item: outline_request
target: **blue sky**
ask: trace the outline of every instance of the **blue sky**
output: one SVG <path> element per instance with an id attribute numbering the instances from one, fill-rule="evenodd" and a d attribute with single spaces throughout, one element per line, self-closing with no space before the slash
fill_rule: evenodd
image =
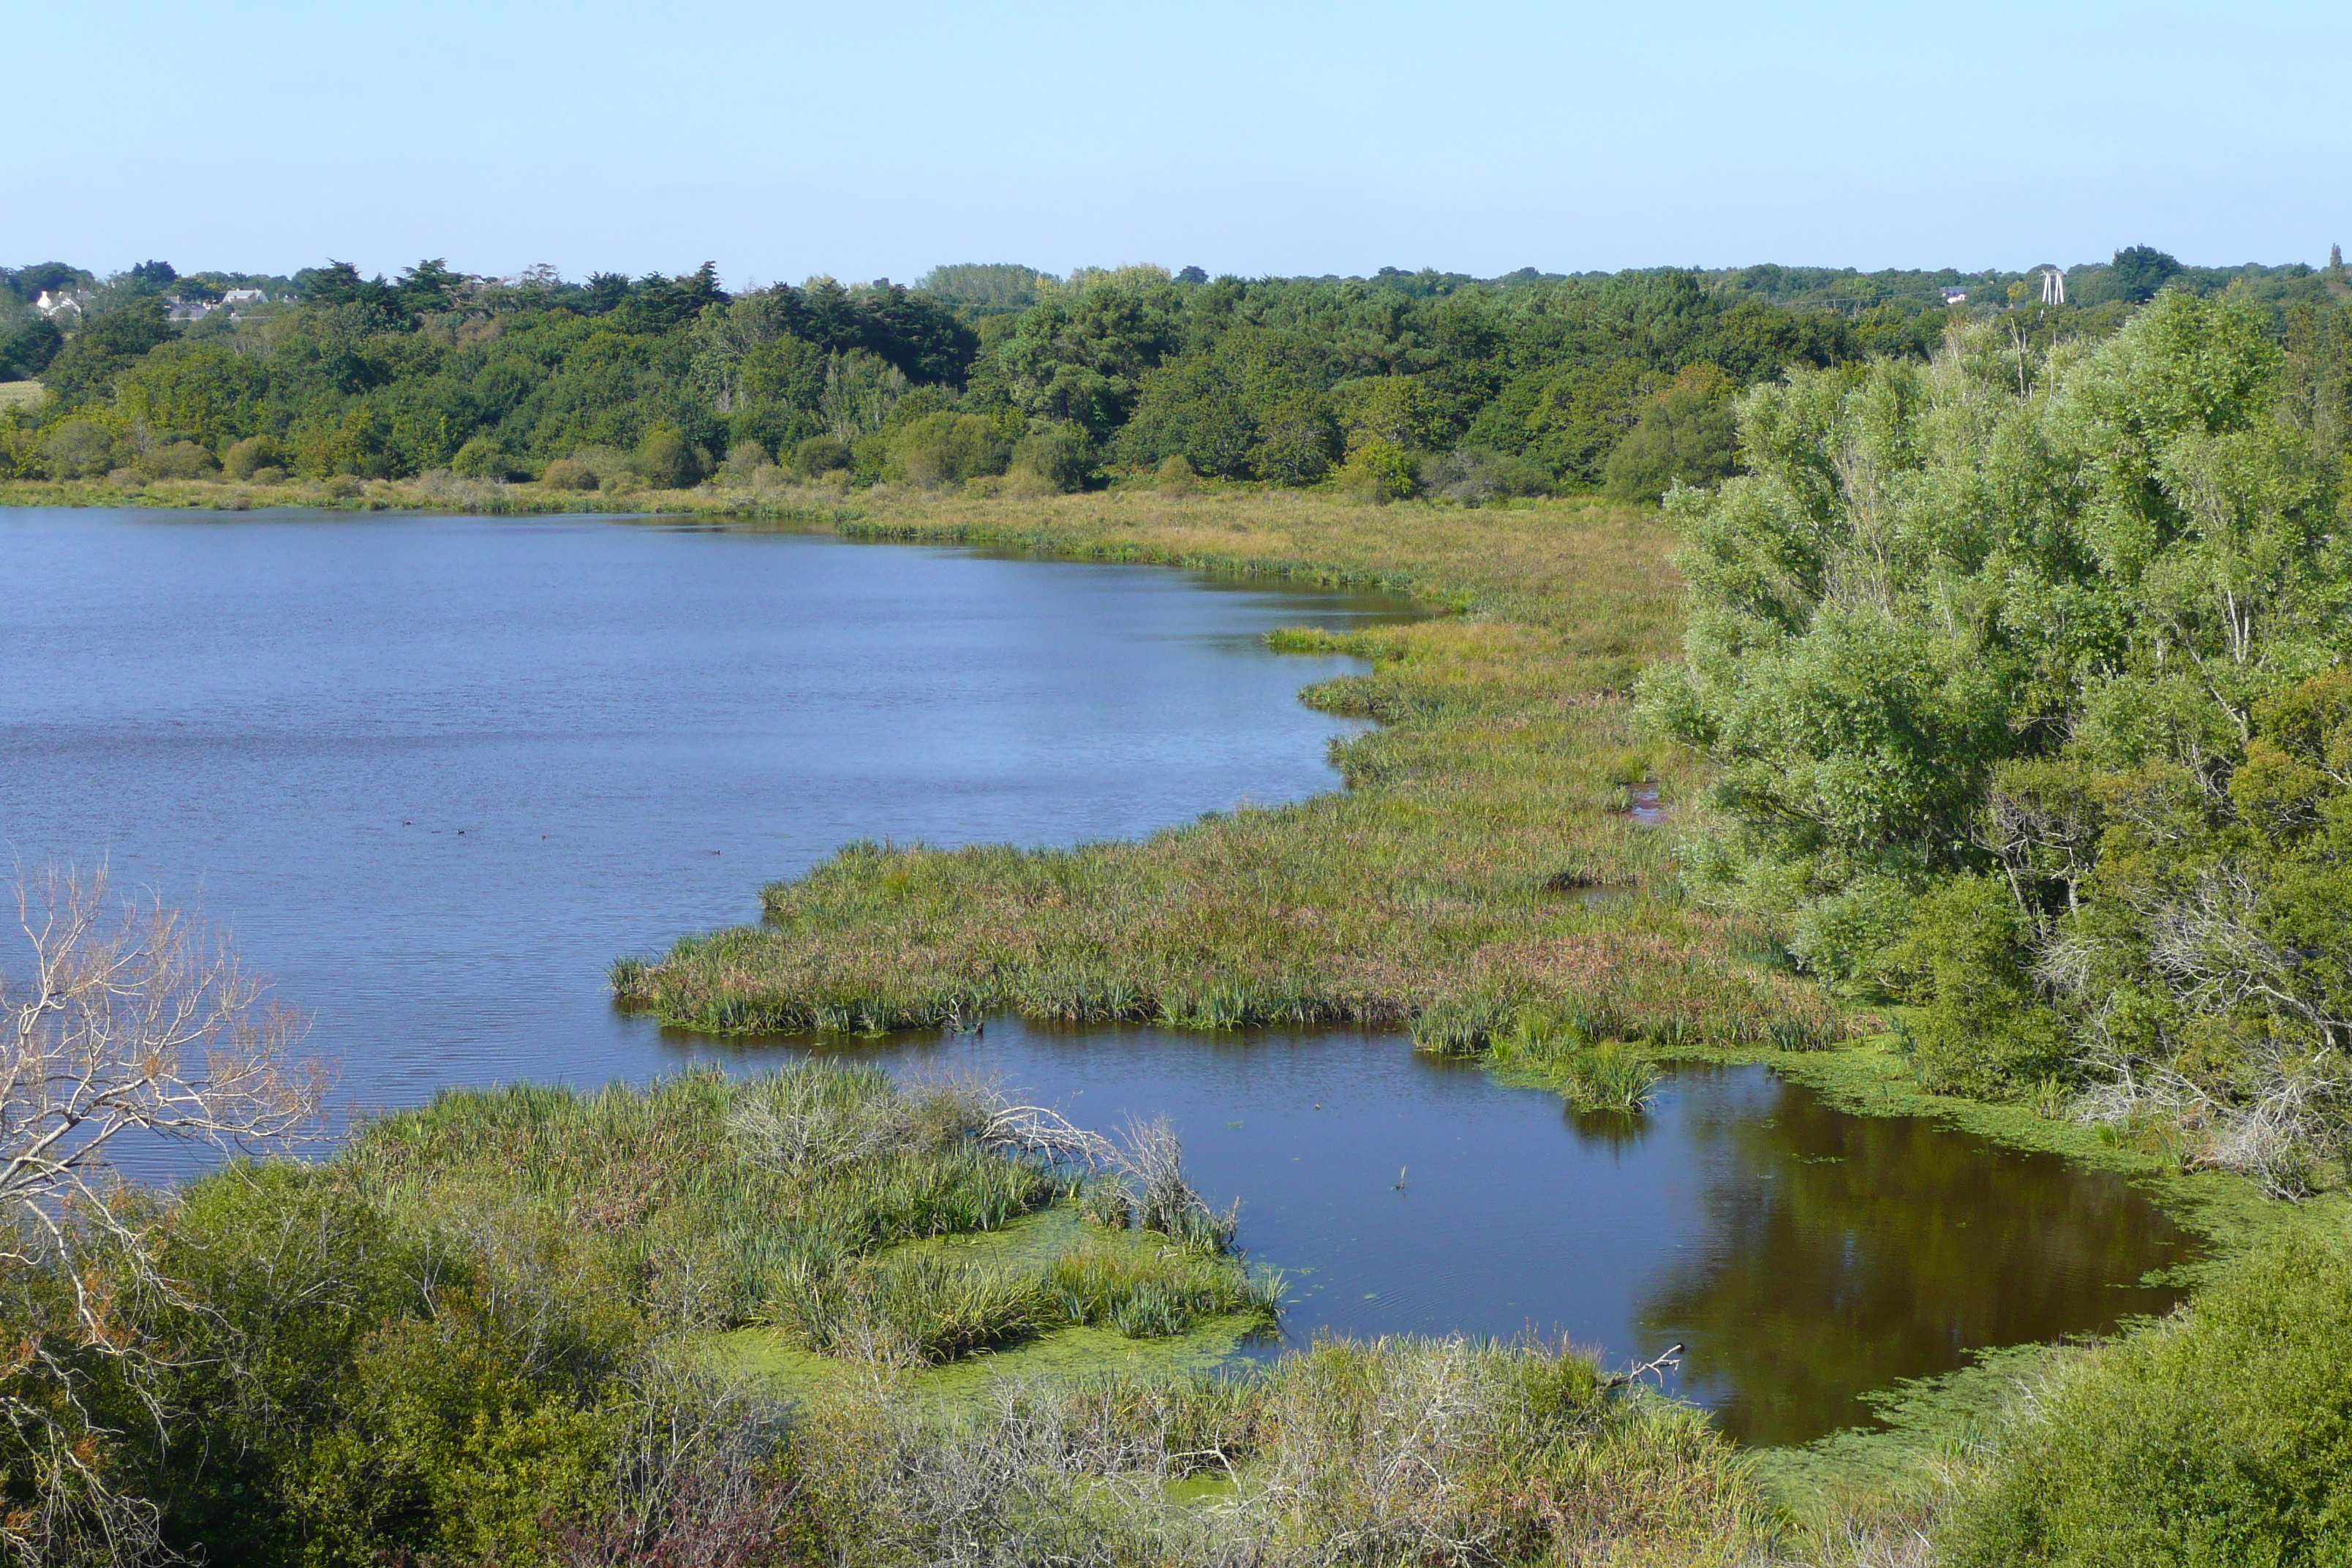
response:
<path id="1" fill-rule="evenodd" d="M 2150 242 L 2199 264 L 2321 259 L 2352 227 L 2352 5 L 2315 4 L 1883 5 L 1225 4 L 740 5 L 514 4 L 194 7 L 96 3 L 11 7 L 11 168 L 0 180 L 0 265 L 60 258 L 108 271 L 152 256 L 180 266 L 284 271 L 333 256 L 384 271 L 434 255 L 466 271 L 686 269 L 710 258 L 731 285 L 826 274 L 909 280 L 936 261 L 1015 259 L 1052 270 L 1142 260 L 1255 275 L 1433 266 L 1484 274 L 1675 264 L 2014 267 L 2102 258 L 2118 245 Z"/>

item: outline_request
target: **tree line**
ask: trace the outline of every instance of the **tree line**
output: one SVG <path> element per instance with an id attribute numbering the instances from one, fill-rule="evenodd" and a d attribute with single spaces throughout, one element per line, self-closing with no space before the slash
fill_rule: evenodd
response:
<path id="1" fill-rule="evenodd" d="M 56 263 L 0 276 L 0 375 L 40 378 L 46 394 L 0 429 L 0 470 L 16 479 L 89 479 L 127 469 L 142 477 L 411 477 L 444 468 L 471 479 L 690 487 L 722 468 L 775 465 L 805 479 L 934 486 L 1010 473 L 1055 489 L 1174 464 L 1212 479 L 1286 486 L 1337 483 L 1380 500 L 1421 492 L 1463 500 L 1598 487 L 1632 498 L 1725 478 L 1735 466 L 1734 399 L 1753 383 L 1879 358 L 1922 362 L 1952 318 L 1920 274 L 1829 275 L 1779 268 L 1472 279 L 1390 270 L 1370 279 L 1242 279 L 1141 267 L 1052 276 L 1013 265 L 940 268 L 916 287 L 816 279 L 730 294 L 709 265 L 686 275 L 472 278 L 431 258 L 386 279 L 340 262 L 270 280 L 272 305 L 173 321 L 166 298 L 218 297 L 229 275 L 182 278 L 163 262 L 101 282 Z M 2106 302 L 2013 311 L 2040 333 L 2104 334 L 2130 309 L 2137 283 Z M 85 311 L 42 319 L 21 303 L 36 284 L 89 293 Z M 2259 280 L 2280 299 L 2322 278 L 2290 267 Z"/>

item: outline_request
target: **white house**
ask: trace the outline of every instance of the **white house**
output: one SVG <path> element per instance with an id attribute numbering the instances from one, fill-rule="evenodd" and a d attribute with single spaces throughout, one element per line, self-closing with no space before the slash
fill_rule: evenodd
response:
<path id="1" fill-rule="evenodd" d="M 265 291 L 258 289 L 241 289 L 226 291 L 221 303 L 227 306 L 248 304 L 265 304 L 268 301 Z"/>
<path id="2" fill-rule="evenodd" d="M 1940 289 L 1941 296 L 1946 306 L 1957 305 L 1965 302 L 1969 296 L 1968 289 L 1955 287 L 1947 287 Z"/>
<path id="3" fill-rule="evenodd" d="M 70 310 L 79 316 L 83 310 L 79 300 L 61 290 L 54 292 L 44 290 L 33 307 L 45 317 L 55 318 L 60 311 Z"/>

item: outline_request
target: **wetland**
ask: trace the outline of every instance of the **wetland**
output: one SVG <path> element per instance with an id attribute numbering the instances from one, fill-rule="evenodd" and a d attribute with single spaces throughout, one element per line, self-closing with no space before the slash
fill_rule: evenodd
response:
<path id="1" fill-rule="evenodd" d="M 17 608 L 0 730 L 10 755 L 44 761 L 0 783 L 0 819 L 18 859 L 108 858 L 118 875 L 204 907 L 313 1019 L 310 1047 L 339 1060 L 344 1113 L 413 1106 L 446 1087 L 646 1080 L 697 1065 L 750 1073 L 809 1058 L 809 1037 L 710 1037 L 611 1005 L 605 961 L 742 915 L 761 880 L 800 877 L 848 839 L 1019 844 L 1080 858 L 1213 812 L 1206 832 L 1332 806 L 1353 742 L 1394 711 L 1369 673 L 1402 636 L 1446 636 L 1398 597 L 1105 563 L 690 522 L 241 515 L 233 521 L 33 510 L 0 520 L 10 555 L 44 586 Z M 1642 1115 L 1580 1114 L 1460 1055 L 1415 1049 L 1398 983 L 1380 980 L 1353 1026 L 1201 1029 L 1202 1016 L 1076 1027 L 997 1011 L 982 1029 L 824 1045 L 817 1057 L 877 1064 L 908 1081 L 986 1080 L 1099 1130 L 1165 1115 L 1211 1205 L 1240 1204 L 1239 1247 L 1286 1282 L 1282 1323 L 1234 1352 L 1258 1361 L 1328 1335 L 1553 1335 L 1622 1365 L 1686 1347 L 1666 1382 L 1744 1442 L 1791 1444 L 1869 1418 L 1864 1393 L 1958 1367 L 1975 1349 L 2094 1332 L 2170 1306 L 2193 1241 L 2121 1174 L 1998 1146 L 1930 1119 L 1854 1116 L 1754 1063 L 1677 1069 Z M 1581 873 L 1608 896 L 1514 894 L 1585 945 L 1676 929 L 1644 887 L 1666 806 L 1605 705 L 1564 715 L 1603 729 Z M 1318 679 L 1368 698 L 1309 708 L 1295 694 Z M 1673 1015 L 1671 975 L 1644 994 Z"/>

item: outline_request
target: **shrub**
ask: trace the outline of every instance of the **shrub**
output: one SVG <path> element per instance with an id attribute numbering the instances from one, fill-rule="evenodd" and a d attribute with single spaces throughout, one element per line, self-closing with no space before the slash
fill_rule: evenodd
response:
<path id="1" fill-rule="evenodd" d="M 848 443 L 833 435 L 819 435 L 803 439 L 793 450 L 792 468 L 796 476 L 808 479 L 836 471 L 848 469 L 852 464 L 852 453 Z"/>
<path id="2" fill-rule="evenodd" d="M 1060 493 L 1079 489 L 1083 485 L 1089 467 L 1085 435 L 1074 426 L 1060 424 L 1032 431 L 1015 446 L 1010 468 L 1018 488 L 1038 493 Z"/>
<path id="3" fill-rule="evenodd" d="M 889 452 L 891 468 L 918 488 L 934 489 L 978 477 L 1004 473 L 1010 455 L 1009 445 L 996 423 L 978 416 L 940 412 L 912 419 L 890 438 Z"/>
<path id="4" fill-rule="evenodd" d="M 93 419 L 68 419 L 53 428 L 42 445 L 50 477 L 64 479 L 106 475 L 111 470 L 114 447 L 111 432 Z"/>
<path id="5" fill-rule="evenodd" d="M 1498 499 L 1548 494 L 1552 487 L 1551 476 L 1541 465 L 1522 457 L 1465 447 L 1423 465 L 1423 486 L 1431 496 L 1469 506 L 1478 506 Z"/>
<path id="6" fill-rule="evenodd" d="M 1419 480 L 1413 458 L 1404 448 L 1389 440 L 1374 439 L 1366 442 L 1351 454 L 1332 479 L 1337 489 L 1351 498 L 1382 504 L 1412 496 L 1417 491 Z"/>
<path id="7" fill-rule="evenodd" d="M 598 477 L 591 468 L 574 458 L 559 458 L 549 464 L 542 477 L 542 482 L 551 489 L 575 491 L 593 491 L 600 486 Z"/>
<path id="8" fill-rule="evenodd" d="M 650 485 L 659 489 L 686 489 L 698 481 L 707 467 L 706 455 L 691 445 L 678 426 L 662 422 L 647 428 L 628 462 L 632 469 Z"/>
<path id="9" fill-rule="evenodd" d="M 1884 877 L 1863 877 L 1844 889 L 1805 909 L 1799 917 L 1788 946 L 1808 969 L 1834 981 L 1868 987 L 1877 980 L 1883 956 L 1906 938 L 1913 901 L 1899 883 Z"/>
<path id="10" fill-rule="evenodd" d="M 731 447 L 720 469 L 721 476 L 733 484 L 744 486 L 755 485 L 762 473 L 772 468 L 773 465 L 768 450 L 757 441 L 740 441 Z"/>
<path id="11" fill-rule="evenodd" d="M 1674 384 L 1643 404 L 1636 424 L 1611 452 L 1606 467 L 1605 489 L 1613 499 L 1656 501 L 1673 484 L 1712 485 L 1733 473 L 1738 447 L 1736 406 L 1737 386 L 1714 364 L 1701 363 L 1685 367 Z"/>
<path id="12" fill-rule="evenodd" d="M 1156 481 L 1160 489 L 1170 494 L 1187 494 L 1198 489 L 1198 477 L 1192 464 L 1181 454 L 1170 456 L 1160 464 L 1156 472 Z"/>
<path id="13" fill-rule="evenodd" d="M 194 441 L 181 439 L 163 445 L 148 454 L 142 466 L 152 476 L 163 479 L 188 479 L 205 478 L 216 471 L 217 465 L 211 452 Z"/>
<path id="14" fill-rule="evenodd" d="M 465 443 L 452 458 L 451 468 L 454 474 L 467 479 L 506 479 L 516 477 L 516 466 L 491 438 L 486 436 L 477 436 Z"/>
<path id="15" fill-rule="evenodd" d="M 1987 878 L 1961 877 L 1916 901 L 1909 930 L 1885 954 L 1895 994 L 1924 1009 L 1912 1037 L 1915 1064 L 1924 1086 L 1935 1091 L 2000 1099 L 2062 1071 L 2069 1055 L 2057 1019 L 2036 998 L 2025 964 L 2022 920 L 2005 885 Z"/>
<path id="16" fill-rule="evenodd" d="M 2300 1237 L 2252 1256 L 2200 1298 L 2192 1310 L 2086 1356 L 2038 1394 L 2029 1413 L 2000 1438 L 1985 1477 L 1965 1495 L 1941 1543 L 1949 1568 L 2177 1568 L 2220 1563 L 2341 1564 L 2352 1561 L 2352 1251 Z"/>
<path id="17" fill-rule="evenodd" d="M 275 437 L 266 435 L 257 435 L 241 439 L 229 447 L 224 456 L 223 466 L 232 478 L 241 480 L 253 480 L 261 469 L 271 468 L 282 469 L 286 464 L 286 453 Z"/>

